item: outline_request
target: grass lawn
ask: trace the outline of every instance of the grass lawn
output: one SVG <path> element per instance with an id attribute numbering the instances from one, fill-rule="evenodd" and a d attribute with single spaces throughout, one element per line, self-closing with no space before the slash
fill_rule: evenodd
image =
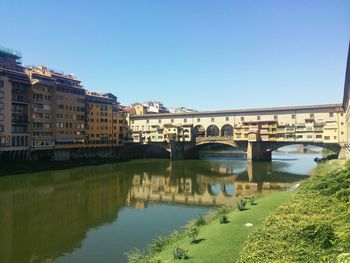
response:
<path id="1" fill-rule="evenodd" d="M 229 221 L 227 224 L 220 224 L 218 219 L 215 219 L 202 227 L 201 225 L 198 239 L 200 242 L 196 244 L 190 244 L 189 239 L 185 237 L 168 246 L 158 255 L 162 262 L 180 262 L 173 259 L 173 252 L 176 246 L 180 246 L 188 251 L 189 259 L 182 262 L 217 262 L 235 262 L 239 255 L 245 240 L 250 233 L 260 226 L 264 219 L 278 206 L 288 201 L 292 195 L 292 192 L 276 192 L 263 196 L 257 199 L 257 205 L 252 206 L 248 205 L 248 210 L 242 211 L 235 210 L 227 214 Z M 247 223 L 252 223 L 254 227 L 247 227 L 243 225 Z"/>
<path id="2" fill-rule="evenodd" d="M 238 262 L 242 263 L 301 262 L 315 263 L 322 262 L 350 262 L 350 163 L 345 164 L 345 160 L 332 160 L 318 165 L 314 172 L 314 176 L 302 183 L 298 190 L 293 196 L 290 202 L 278 208 L 268 217 L 264 221 L 260 228 L 252 233 L 245 242 L 240 255 Z"/>

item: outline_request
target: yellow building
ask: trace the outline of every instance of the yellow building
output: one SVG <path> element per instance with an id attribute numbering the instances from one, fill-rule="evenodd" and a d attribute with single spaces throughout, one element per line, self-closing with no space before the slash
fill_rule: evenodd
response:
<path id="1" fill-rule="evenodd" d="M 141 104 L 136 104 L 131 107 L 135 110 L 134 111 L 135 115 L 143 115 L 147 113 L 147 107 Z"/>
<path id="2" fill-rule="evenodd" d="M 113 114 L 113 135 L 114 139 L 113 143 L 115 146 L 119 146 L 123 144 L 127 141 L 129 140 L 129 124 L 128 126 L 129 120 L 129 116 L 127 112 L 118 107 L 114 107 L 112 114 Z"/>
<path id="3" fill-rule="evenodd" d="M 319 105 L 255 109 L 202 112 L 180 113 L 150 114 L 130 117 L 131 123 L 131 132 L 134 134 L 144 133 L 151 130 L 155 127 L 159 130 L 164 129 L 164 134 L 170 134 L 172 130 L 176 137 L 181 140 L 181 132 L 186 129 L 191 136 L 184 136 L 184 141 L 190 141 L 194 138 L 201 137 L 228 137 L 235 141 L 261 140 L 264 141 L 281 141 L 339 143 L 346 143 L 346 130 L 344 110 L 340 104 L 331 104 L 329 105 Z M 138 141 L 139 136 L 134 136 L 134 141 Z"/>
<path id="4" fill-rule="evenodd" d="M 93 92 L 86 92 L 86 120 L 87 144 L 90 146 L 109 146 L 116 145 L 118 141 L 119 134 L 119 130 L 114 130 L 115 123 L 113 121 L 114 114 L 113 113 L 113 109 L 117 104 L 117 97 L 110 93 L 104 94 Z"/>

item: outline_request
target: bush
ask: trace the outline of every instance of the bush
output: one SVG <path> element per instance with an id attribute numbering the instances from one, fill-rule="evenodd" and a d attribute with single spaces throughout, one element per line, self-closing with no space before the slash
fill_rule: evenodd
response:
<path id="1" fill-rule="evenodd" d="M 250 199 L 250 204 L 253 205 L 257 205 L 256 199 L 255 196 L 252 196 Z"/>
<path id="2" fill-rule="evenodd" d="M 220 207 L 217 211 L 217 215 L 227 214 L 231 212 L 231 208 L 226 206 L 222 206 L 224 207 Z"/>
<path id="3" fill-rule="evenodd" d="M 335 161 L 331 161 L 317 166 L 315 175 L 308 180 L 303 182 L 288 204 L 281 206 L 275 210 L 273 214 L 266 218 L 261 228 L 252 233 L 245 242 L 238 261 L 240 263 L 271 262 L 339 262 L 345 263 L 349 256 L 350 246 L 350 214 L 349 205 L 350 183 L 350 167 L 348 163 L 345 169 L 339 169 L 339 162 Z"/>
<path id="4" fill-rule="evenodd" d="M 169 244 L 170 240 L 170 239 L 166 237 L 159 236 L 157 237 L 156 237 L 148 247 L 148 254 L 153 254 L 161 252 L 165 246 Z"/>
<path id="5" fill-rule="evenodd" d="M 194 225 L 197 226 L 201 226 L 206 224 L 206 222 L 205 218 L 201 215 L 195 220 Z"/>
<path id="6" fill-rule="evenodd" d="M 246 210 L 246 201 L 241 199 L 237 204 L 237 206 L 240 212 L 241 211 Z"/>
<path id="7" fill-rule="evenodd" d="M 225 215 L 221 215 L 219 218 L 220 225 L 221 224 L 225 224 L 229 222 L 228 217 Z"/>
<path id="8" fill-rule="evenodd" d="M 199 235 L 199 228 L 194 226 L 195 227 L 193 227 L 188 231 L 187 235 L 190 241 L 190 243 L 196 243 L 198 235 Z"/>
<path id="9" fill-rule="evenodd" d="M 141 250 L 137 249 L 133 249 L 127 253 L 126 254 L 129 263 L 136 263 L 145 262 L 145 253 Z"/>
<path id="10" fill-rule="evenodd" d="M 183 260 L 188 258 L 187 252 L 188 251 L 180 247 L 176 247 L 174 251 L 173 252 L 174 259 L 179 260 Z"/>

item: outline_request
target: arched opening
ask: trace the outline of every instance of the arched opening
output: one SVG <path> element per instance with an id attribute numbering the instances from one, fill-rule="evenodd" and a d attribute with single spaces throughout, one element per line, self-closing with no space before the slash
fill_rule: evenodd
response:
<path id="1" fill-rule="evenodd" d="M 207 129 L 207 136 L 210 137 L 215 137 L 219 136 L 219 128 L 215 125 L 210 125 Z"/>
<path id="2" fill-rule="evenodd" d="M 211 196 L 217 196 L 221 191 L 221 185 L 219 184 L 210 184 L 207 186 L 208 191 Z"/>
<path id="3" fill-rule="evenodd" d="M 225 183 L 223 186 L 223 187 L 222 191 L 225 196 L 233 196 L 235 191 L 234 185 L 230 183 Z"/>
<path id="4" fill-rule="evenodd" d="M 205 137 L 205 129 L 202 125 L 198 125 L 194 127 L 193 134 L 194 138 L 201 137 Z"/>
<path id="5" fill-rule="evenodd" d="M 224 137 L 229 137 L 233 136 L 233 126 L 229 124 L 224 125 L 221 129 L 221 136 Z"/>

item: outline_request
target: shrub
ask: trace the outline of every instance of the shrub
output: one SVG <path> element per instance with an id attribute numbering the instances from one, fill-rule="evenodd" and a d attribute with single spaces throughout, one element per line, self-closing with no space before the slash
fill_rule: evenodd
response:
<path id="1" fill-rule="evenodd" d="M 206 224 L 206 222 L 205 218 L 201 215 L 195 220 L 194 225 L 197 226 L 201 226 Z"/>
<path id="2" fill-rule="evenodd" d="M 240 212 L 241 211 L 246 210 L 246 201 L 245 201 L 241 199 L 237 204 L 237 206 Z"/>
<path id="3" fill-rule="evenodd" d="M 187 235 L 190 241 L 190 243 L 195 243 L 197 240 L 197 238 L 199 234 L 199 228 L 194 226 L 195 227 L 193 227 L 188 231 Z"/>
<path id="4" fill-rule="evenodd" d="M 229 222 L 228 219 L 229 218 L 225 215 L 221 215 L 219 218 L 220 225 L 221 224 L 225 224 Z"/>
<path id="5" fill-rule="evenodd" d="M 253 205 L 257 205 L 256 199 L 255 196 L 252 196 L 250 199 L 250 204 Z"/>
<path id="6" fill-rule="evenodd" d="M 129 263 L 139 263 L 144 261 L 145 255 L 143 251 L 138 249 L 134 249 L 130 251 L 126 253 L 125 253 L 127 257 Z"/>
<path id="7" fill-rule="evenodd" d="M 308 238 L 312 243 L 320 245 L 323 248 L 327 248 L 331 247 L 333 242 L 335 239 L 334 231 L 330 225 L 322 223 L 318 223 L 320 224 L 310 224 L 303 228 L 301 235 L 302 238 Z"/>
<path id="8" fill-rule="evenodd" d="M 230 212 L 231 212 L 231 208 L 226 206 L 222 206 L 224 207 L 220 207 L 217 211 L 217 213 L 218 215 L 227 214 Z"/>
<path id="9" fill-rule="evenodd" d="M 187 259 L 188 257 L 187 252 L 188 251 L 180 247 L 176 247 L 174 251 L 173 252 L 174 259 L 181 260 Z"/>
<path id="10" fill-rule="evenodd" d="M 170 240 L 170 239 L 166 237 L 159 236 L 157 237 L 156 237 L 148 247 L 148 254 L 153 254 L 161 252 L 165 246 L 169 244 Z"/>

